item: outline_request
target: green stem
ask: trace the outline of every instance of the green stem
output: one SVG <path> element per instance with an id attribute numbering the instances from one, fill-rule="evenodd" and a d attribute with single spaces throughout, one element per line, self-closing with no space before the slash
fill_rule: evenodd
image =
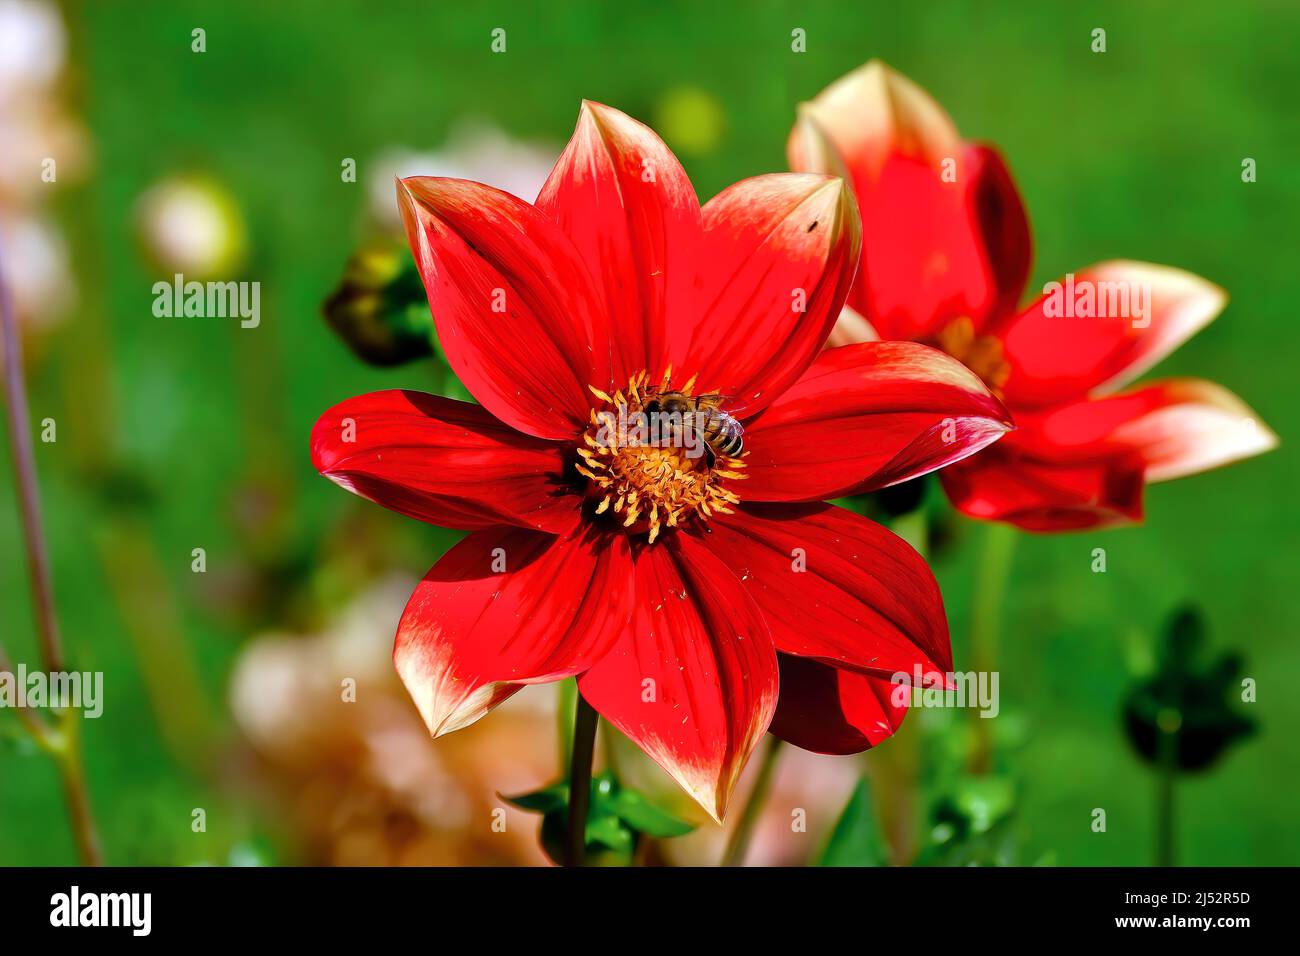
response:
<path id="1" fill-rule="evenodd" d="M 592 769 L 599 714 L 578 693 L 575 713 L 570 772 L 568 828 L 566 850 L 564 864 L 569 867 L 583 866 L 585 862 L 586 836 L 586 826 L 591 795 Z"/>
<path id="2" fill-rule="evenodd" d="M 997 522 L 988 522 L 985 526 L 984 546 L 976 571 L 975 591 L 972 597 L 972 612 L 970 632 L 970 657 L 972 668 L 979 673 L 989 672 L 996 668 L 1004 602 L 1017 533 L 1013 526 Z M 971 758 L 971 771 L 976 774 L 986 773 L 991 765 L 993 748 L 989 721 L 980 718 L 973 710 L 975 743 Z"/>
<path id="3" fill-rule="evenodd" d="M 880 747 L 865 751 L 860 757 L 860 775 L 873 785 L 890 860 L 894 865 L 907 865 L 916 855 L 918 846 L 920 809 L 919 790 L 923 723 L 913 716 L 906 732 L 897 734 Z M 923 503 L 911 512 L 895 517 L 889 528 L 904 540 L 924 558 L 928 558 L 930 539 L 929 515 Z"/>
<path id="4" fill-rule="evenodd" d="M 16 708 L 17 717 L 35 743 L 48 755 L 57 757 L 56 744 L 56 730 L 49 724 L 40 711 L 26 707 Z M 15 674 L 16 670 L 4 647 L 0 644 L 0 673 Z"/>
<path id="5" fill-rule="evenodd" d="M 571 678 L 557 682 L 557 713 L 556 718 L 558 762 L 561 767 L 567 766 L 571 763 L 573 732 L 577 694 L 576 680 Z"/>
<path id="6" fill-rule="evenodd" d="M 778 738 L 768 734 L 757 778 L 748 796 L 735 829 L 724 852 L 721 865 L 725 867 L 735 867 L 743 865 L 756 824 L 770 791 L 772 779 L 781 749 L 782 741 Z"/>
<path id="7" fill-rule="evenodd" d="M 1177 734 L 1161 730 L 1158 738 L 1159 758 L 1156 791 L 1156 808 L 1157 840 L 1155 865 L 1159 867 L 1171 867 L 1175 865 L 1175 807 L 1174 792 L 1177 773 Z"/>
<path id="8" fill-rule="evenodd" d="M 94 823 L 84 773 L 79 726 L 80 714 L 75 708 L 67 708 L 60 716 L 60 738 L 61 746 L 56 755 L 61 780 L 80 857 L 88 866 L 103 866 L 102 850 Z"/>

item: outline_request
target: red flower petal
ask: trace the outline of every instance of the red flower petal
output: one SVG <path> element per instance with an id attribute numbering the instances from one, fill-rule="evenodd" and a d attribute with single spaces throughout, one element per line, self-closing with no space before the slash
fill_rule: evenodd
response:
<path id="1" fill-rule="evenodd" d="M 1134 412 L 1111 433 L 1113 440 L 1137 449 L 1146 463 L 1147 481 L 1161 481 L 1186 476 L 1265 452 L 1277 446 L 1278 438 L 1256 414 L 1236 396 L 1219 385 L 1204 380 L 1180 379 L 1154 384 L 1142 389 L 1097 400 L 1092 404 L 1131 406 Z"/>
<path id="2" fill-rule="evenodd" d="M 946 493 L 956 508 L 971 517 L 1009 522 L 1030 531 L 1055 532 L 1111 526 L 1142 520 L 1143 473 L 1144 465 L 1137 453 L 1113 454 L 1091 459 L 1058 464 L 1024 455 L 1009 441 L 1002 442 L 939 473 Z"/>
<path id="3" fill-rule="evenodd" d="M 739 491 L 744 499 L 754 501 L 806 501 L 837 497 L 883 487 L 920 475 L 967 457 L 1000 437 L 1010 428 L 1010 416 L 981 380 L 960 363 L 935 349 L 909 342 L 862 343 L 824 351 L 798 381 L 767 410 L 746 425 L 747 477 Z"/>
<path id="4" fill-rule="evenodd" d="M 967 196 L 971 212 L 979 224 L 981 246 L 995 292 L 990 306 L 981 313 L 989 318 L 1007 313 L 1015 309 L 1023 297 L 1032 264 L 1033 245 L 1028 216 L 1020 193 L 1003 158 L 997 150 L 988 145 L 967 145 L 965 160 L 970 179 Z M 981 312 L 977 303 L 971 309 L 977 317 Z"/>
<path id="5" fill-rule="evenodd" d="M 1016 307 L 1029 272 L 1032 249 L 1027 218 L 1020 195 L 999 153 L 988 147 L 963 144 L 947 114 L 922 88 L 875 60 L 833 84 L 802 110 L 787 146 L 792 169 L 833 173 L 848 167 L 863 223 L 863 255 L 850 304 L 870 321 L 882 338 L 919 339 L 934 335 L 946 323 L 963 315 L 972 319 L 977 329 L 993 316 Z"/>
<path id="6" fill-rule="evenodd" d="M 1136 452 L 1146 464 L 1145 480 L 1156 481 L 1185 476 L 1267 451 L 1277 444 L 1277 437 L 1244 402 L 1222 387 L 1204 380 L 1177 379 L 1106 397 L 1087 399 L 1039 412 L 1019 415 L 1020 429 L 1010 447 L 1039 460 L 1059 464 L 1092 461 L 1111 455 Z"/>
<path id="7" fill-rule="evenodd" d="M 734 398 L 734 408 L 750 416 L 769 404 L 798 378 L 823 346 L 844 302 L 857 264 L 861 233 L 851 197 L 841 180 L 802 174 L 772 174 L 745 180 L 726 189 L 703 208 L 705 236 L 693 259 L 698 274 L 690 289 L 676 288 L 670 316 L 669 347 L 674 367 L 685 375 L 698 374 L 699 391 L 719 392 Z"/>
<path id="8" fill-rule="evenodd" d="M 962 143 L 952 119 L 923 88 L 876 59 L 833 82 L 811 102 L 801 105 L 801 118 L 811 119 L 829 137 L 849 168 L 866 176 L 879 176 L 891 157 L 899 154 L 920 159 L 938 168 L 944 158 L 955 156 Z M 796 128 L 788 145 L 792 165 L 798 168 L 818 156 L 815 148 L 810 154 L 806 129 Z"/>
<path id="9" fill-rule="evenodd" d="M 400 513 L 444 527 L 471 530 L 503 523 L 559 533 L 573 526 L 578 518 L 578 498 L 557 482 L 563 470 L 562 446 L 520 434 L 499 422 L 479 406 L 413 391 L 391 390 L 361 395 L 340 403 L 322 415 L 314 427 L 311 440 L 313 464 L 324 475 L 344 488 Z"/>
<path id="10" fill-rule="evenodd" d="M 448 552 L 421 581 L 402 616 L 394 651 L 395 667 L 434 737 L 468 726 L 526 684 L 556 680 L 586 670 L 610 648 L 629 623 L 634 602 L 631 560 L 626 536 L 556 537 L 518 529 L 497 528 L 474 533 Z"/>
<path id="11" fill-rule="evenodd" d="M 778 687 L 776 658 L 765 621 L 729 570 L 701 546 L 679 534 L 670 543 L 645 548 L 636 559 L 637 614 L 616 647 L 578 680 L 580 691 L 593 707 L 665 769 L 715 819 L 721 822 L 728 799 L 750 753 L 767 729 L 775 709 Z"/>
<path id="12" fill-rule="evenodd" d="M 838 668 L 810 659 L 778 653 L 780 676 L 780 697 L 770 730 L 772 734 L 803 749 L 822 754 L 856 754 L 877 745 L 893 734 L 903 722 L 911 692 L 910 687 L 896 685 L 887 680 Z"/>
<path id="13" fill-rule="evenodd" d="M 657 378 L 666 360 L 669 283 L 687 281 L 691 250 L 696 247 L 702 230 L 700 206 L 692 185 L 675 156 L 652 130 L 616 109 L 585 101 L 573 136 L 537 199 L 537 207 L 556 221 L 573 242 L 594 275 L 615 329 L 615 383 L 623 383 L 638 370 L 647 369 Z"/>
<path id="14" fill-rule="evenodd" d="M 867 317 L 882 337 L 904 340 L 930 337 L 957 317 L 970 317 L 978 331 L 1003 310 L 1014 309 L 1026 285 L 1032 249 L 1027 221 L 1019 195 L 1000 156 L 990 148 L 971 146 L 960 151 L 955 183 L 943 183 L 929 165 L 901 156 L 889 160 L 878 182 L 866 182 L 856 186 L 863 217 L 864 243 L 861 269 L 849 301 L 852 306 Z"/>
<path id="15" fill-rule="evenodd" d="M 886 678 L 898 672 L 946 673 L 952 669 L 951 649 L 941 593 L 927 563 L 905 541 L 874 522 L 845 509 L 830 505 L 743 505 L 733 515 L 716 515 L 699 536 L 704 545 L 736 574 L 765 617 L 778 651 Z"/>
<path id="16" fill-rule="evenodd" d="M 594 400 L 587 387 L 610 385 L 610 335 L 607 316 L 577 250 L 551 219 L 520 199 L 483 185 L 462 180 L 415 177 L 399 181 L 398 196 L 409 240 L 426 287 L 441 346 L 458 378 L 491 413 L 518 430 L 541 438 L 572 438 L 585 426 Z"/>
<path id="17" fill-rule="evenodd" d="M 1064 284 L 1058 295 L 1046 294 L 995 331 L 1004 343 L 1004 356 L 1012 368 L 1003 391 L 1011 408 L 1050 405 L 1083 397 L 1086 393 L 1132 379 L 1163 358 L 1221 312 L 1227 298 L 1223 290 L 1201 278 L 1178 269 L 1128 261 L 1112 261 L 1087 268 L 1073 276 L 1074 296 Z M 1100 311 L 1104 304 L 1105 316 L 1079 315 L 1083 310 Z M 1092 296 L 1092 306 L 1081 300 L 1084 295 Z M 1058 314 L 1066 306 L 1071 313 Z"/>

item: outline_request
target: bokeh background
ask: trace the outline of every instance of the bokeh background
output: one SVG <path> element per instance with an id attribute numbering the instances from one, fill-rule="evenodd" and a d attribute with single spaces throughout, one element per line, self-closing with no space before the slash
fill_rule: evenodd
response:
<path id="1" fill-rule="evenodd" d="M 311 469 L 306 438 L 319 412 L 353 393 L 394 386 L 453 389 L 435 358 L 384 370 L 361 363 L 321 319 L 321 307 L 357 246 L 392 227 L 392 173 L 454 173 L 534 191 L 571 131 L 582 97 L 609 103 L 654 125 L 679 154 L 703 198 L 742 177 L 784 168 L 784 142 L 796 103 L 875 56 L 929 88 L 968 136 L 1000 145 L 1026 198 L 1037 246 L 1031 287 L 1098 260 L 1121 256 L 1177 265 L 1221 283 L 1233 297 L 1225 314 L 1155 371 L 1211 377 L 1241 395 L 1283 439 L 1279 451 L 1226 469 L 1150 489 L 1144 528 L 1017 540 L 997 648 L 1002 692 L 996 763 L 1010 793 L 993 801 L 1014 846 L 1001 861 L 1091 865 L 1153 862 L 1156 778 L 1125 737 L 1123 700 L 1152 664 L 1169 614 L 1190 602 L 1200 608 L 1211 649 L 1241 651 L 1259 700 L 1243 706 L 1258 732 L 1177 785 L 1178 862 L 1192 864 L 1300 863 L 1294 796 L 1300 783 L 1300 611 L 1295 586 L 1300 544 L 1295 229 L 1300 217 L 1298 7 L 1288 2 L 1145 4 L 644 3 L 34 3 L 0 0 L 0 253 L 23 317 L 34 426 L 53 417 L 58 441 L 36 445 L 59 610 L 74 667 L 105 672 L 105 714 L 82 725 L 92 800 L 110 863 L 537 863 L 536 817 L 510 809 L 506 835 L 490 830 L 496 795 L 538 788 L 556 777 L 555 696 L 532 692 L 464 734 L 429 743 L 387 667 L 392 629 L 411 585 L 456 538 L 343 494 Z M 902 738 L 861 759 L 785 754 L 751 860 L 798 863 L 817 857 L 864 764 L 886 829 L 903 823 L 923 845 L 936 795 L 965 744 L 949 713 L 904 723 Z M 55 771 L 8 713 L 0 712 L 0 864 L 62 864 L 76 861 Z M 37 667 L 36 644 L 8 449 L 0 459 L 0 638 L 11 655 Z M 201 271 L 261 283 L 261 326 L 242 330 L 235 319 L 154 317 L 152 283 Z M 984 531 L 933 503 L 935 569 L 948 603 L 957 667 L 963 667 Z M 653 858 L 705 863 L 721 844 L 707 826 Z M 788 833 L 792 806 L 808 809 L 808 834 Z M 358 680 L 357 704 L 339 702 L 339 680 Z M 57 182 L 41 182 L 41 159 L 58 158 Z M 807 30 L 807 53 L 791 52 L 793 28 Z M 492 29 L 506 29 L 506 53 L 490 51 Z M 1095 27 L 1108 31 L 1105 54 L 1090 51 Z M 1107 573 L 1090 570 L 1096 547 L 1107 549 Z M 1241 182 L 1245 157 L 1257 160 L 1257 182 Z M 1093 809 L 1106 809 L 1106 833 L 1092 831 Z M 192 51 L 194 28 L 206 30 L 206 52 Z M 340 177 L 344 159 L 356 160 L 356 183 Z M 206 571 L 192 571 L 194 548 L 206 550 Z M 194 809 L 206 810 L 206 831 L 193 832 Z"/>

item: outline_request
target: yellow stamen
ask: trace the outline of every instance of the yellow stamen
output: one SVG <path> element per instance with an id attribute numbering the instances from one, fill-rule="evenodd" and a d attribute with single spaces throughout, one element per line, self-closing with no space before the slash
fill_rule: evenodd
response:
<path id="1" fill-rule="evenodd" d="M 930 342 L 962 363 L 983 380 L 990 390 L 1000 396 L 1011 371 L 1011 365 L 1005 360 L 1002 341 L 993 335 L 977 335 L 972 319 L 962 316 L 948 323 Z"/>
<path id="2" fill-rule="evenodd" d="M 648 544 L 661 537 L 664 528 L 678 528 L 692 518 L 703 521 L 715 514 L 730 514 L 741 497 L 728 485 L 746 478 L 742 458 L 716 453 L 705 455 L 699 444 L 676 440 L 683 430 L 673 429 L 674 440 L 647 433 L 643 413 L 654 392 L 671 391 L 671 367 L 667 368 L 658 389 L 648 389 L 649 373 L 641 370 L 629 378 L 626 387 L 612 394 L 591 385 L 588 389 L 608 407 L 590 411 L 590 426 L 582 437 L 573 467 L 590 482 L 595 514 L 618 513 L 622 527 L 646 532 Z M 683 395 L 692 396 L 698 376 L 692 376 L 680 390 Z"/>

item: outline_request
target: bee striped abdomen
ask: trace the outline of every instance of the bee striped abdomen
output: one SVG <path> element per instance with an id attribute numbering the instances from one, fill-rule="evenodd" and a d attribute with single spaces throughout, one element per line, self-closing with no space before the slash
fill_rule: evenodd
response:
<path id="1" fill-rule="evenodd" d="M 731 457 L 738 457 L 743 450 L 743 428 L 737 420 L 725 412 L 715 411 L 710 417 L 705 429 L 706 438 L 710 445 L 717 453 Z"/>

